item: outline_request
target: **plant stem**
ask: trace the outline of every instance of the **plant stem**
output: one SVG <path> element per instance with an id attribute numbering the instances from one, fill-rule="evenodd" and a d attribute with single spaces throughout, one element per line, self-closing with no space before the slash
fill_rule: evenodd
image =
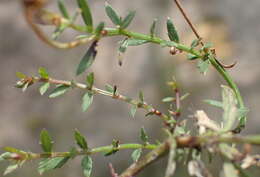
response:
<path id="1" fill-rule="evenodd" d="M 164 122 L 166 122 L 170 120 L 170 117 L 167 115 L 156 109 L 151 105 L 148 104 L 144 102 L 141 102 L 137 100 L 133 99 L 118 93 L 115 95 L 112 93 L 105 90 L 100 89 L 93 86 L 91 89 L 87 87 L 87 85 L 80 83 L 73 82 L 69 81 L 59 80 L 51 78 L 46 79 L 37 77 L 35 77 L 33 78 L 34 82 L 47 82 L 51 84 L 59 85 L 60 84 L 68 86 L 72 86 L 89 91 L 90 91 L 95 94 L 98 94 L 108 96 L 114 99 L 120 100 L 129 104 L 137 106 L 139 108 L 145 109 L 148 113 L 152 113 L 157 116 L 161 118 Z"/>
<path id="2" fill-rule="evenodd" d="M 29 160 L 37 159 L 42 158 L 48 158 L 63 157 L 67 157 L 71 155 L 71 152 L 52 152 L 48 153 L 28 153 Z M 90 155 L 100 153 L 106 153 L 114 149 L 115 148 L 111 145 L 107 146 L 103 146 L 99 147 L 84 151 L 78 151 L 73 154 L 77 156 L 84 155 Z M 158 145 L 152 144 L 142 145 L 144 144 L 121 144 L 115 149 L 119 150 L 128 149 L 141 149 L 139 148 L 146 149 L 154 149 L 159 146 Z"/>

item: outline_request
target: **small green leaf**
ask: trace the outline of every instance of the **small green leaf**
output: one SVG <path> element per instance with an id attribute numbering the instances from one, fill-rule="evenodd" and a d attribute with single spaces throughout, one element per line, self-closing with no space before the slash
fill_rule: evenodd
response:
<path id="1" fill-rule="evenodd" d="M 204 61 L 202 60 L 199 61 L 197 66 L 200 72 L 200 73 L 205 74 L 206 74 L 206 73 L 208 70 L 210 65 L 210 61 L 208 59 Z"/>
<path id="2" fill-rule="evenodd" d="M 157 20 L 158 19 L 154 19 L 152 24 L 150 28 L 150 36 L 153 38 L 155 35 L 155 31 Z"/>
<path id="3" fill-rule="evenodd" d="M 222 85 L 222 96 L 224 113 L 223 114 L 223 131 L 228 131 L 233 129 L 235 124 L 238 120 L 237 119 L 239 118 L 238 115 L 237 100 L 234 92 L 231 88 Z"/>
<path id="4" fill-rule="evenodd" d="M 27 89 L 29 85 L 29 82 L 25 82 L 25 83 L 22 88 L 22 90 L 24 93 Z"/>
<path id="5" fill-rule="evenodd" d="M 218 108 L 223 108 L 223 106 L 222 102 L 221 102 L 214 100 L 206 99 L 208 100 L 204 100 L 204 102 L 213 106 L 220 107 Z"/>
<path id="6" fill-rule="evenodd" d="M 131 108 L 130 113 L 132 117 L 136 117 L 135 116 L 137 110 L 137 106 L 135 105 L 134 104 Z"/>
<path id="7" fill-rule="evenodd" d="M 91 158 L 90 156 L 86 156 L 82 159 L 81 164 L 83 171 L 83 173 L 85 177 L 90 177 L 92 170 L 93 163 Z"/>
<path id="8" fill-rule="evenodd" d="M 149 112 L 144 116 L 146 117 L 151 116 L 155 114 L 154 112 Z"/>
<path id="9" fill-rule="evenodd" d="M 207 44 L 204 44 L 203 48 L 206 49 L 213 47 L 213 43 L 209 42 L 205 43 Z"/>
<path id="10" fill-rule="evenodd" d="M 94 41 L 91 45 L 89 49 L 88 49 L 86 53 L 81 60 L 78 66 L 76 73 L 76 75 L 80 75 L 81 74 L 90 67 L 93 63 L 95 59 L 97 53 L 96 49 L 97 43 L 97 41 Z"/>
<path id="11" fill-rule="evenodd" d="M 13 153 L 15 153 L 20 154 L 21 152 L 21 150 L 11 147 L 4 147 L 3 149 L 8 152 Z"/>
<path id="12" fill-rule="evenodd" d="M 53 142 L 47 130 L 43 129 L 40 134 L 40 143 L 42 148 L 44 152 L 50 152 L 52 151 L 53 143 Z"/>
<path id="13" fill-rule="evenodd" d="M 54 98 L 62 95 L 66 93 L 70 87 L 71 86 L 65 85 L 61 85 L 57 87 L 51 92 L 51 95 L 50 93 L 49 98 Z"/>
<path id="14" fill-rule="evenodd" d="M 96 28 L 95 31 L 95 32 L 98 36 L 104 28 L 105 24 L 104 22 L 100 22 Z"/>
<path id="15" fill-rule="evenodd" d="M 175 42 L 178 43 L 179 43 L 179 37 L 175 27 L 171 19 L 169 17 L 167 20 L 167 25 L 168 35 L 170 40 Z"/>
<path id="16" fill-rule="evenodd" d="M 87 150 L 88 149 L 88 145 L 86 140 L 84 136 L 82 135 L 81 134 L 78 130 L 75 130 L 74 134 L 74 138 L 79 147 L 83 149 L 83 150 Z"/>
<path id="17" fill-rule="evenodd" d="M 17 164 L 11 164 L 13 165 L 9 165 L 4 172 L 3 176 L 4 174 L 4 176 L 11 173 L 19 167 L 19 165 Z"/>
<path id="18" fill-rule="evenodd" d="M 191 44 L 191 48 L 194 48 L 198 46 L 200 42 L 200 40 L 198 39 L 194 39 L 196 40 L 193 40 Z"/>
<path id="19" fill-rule="evenodd" d="M 106 2 L 105 5 L 105 10 L 107 15 L 110 19 L 115 25 L 119 25 L 120 27 L 121 23 L 121 19 L 120 18 L 112 7 L 111 5 Z"/>
<path id="20" fill-rule="evenodd" d="M 25 79 L 27 76 L 24 74 L 20 72 L 16 72 L 16 76 L 20 79 Z"/>
<path id="21" fill-rule="evenodd" d="M 123 20 L 120 27 L 123 29 L 127 28 L 130 24 L 132 21 L 134 17 L 136 12 L 134 11 L 129 12 L 128 14 Z"/>
<path id="22" fill-rule="evenodd" d="M 81 14 L 84 21 L 86 25 L 87 29 L 88 32 L 92 32 L 93 28 L 93 22 L 91 12 L 88 4 L 88 0 L 77 0 L 78 5 L 81 9 Z"/>
<path id="23" fill-rule="evenodd" d="M 39 76 L 40 74 L 41 78 L 48 79 L 49 77 L 49 75 L 45 68 L 41 67 L 40 66 L 38 73 L 39 71 Z"/>
<path id="24" fill-rule="evenodd" d="M 141 148 L 139 149 L 134 150 L 132 154 L 131 155 L 132 160 L 135 162 L 137 162 L 141 156 L 142 152 L 142 149 Z"/>
<path id="25" fill-rule="evenodd" d="M 181 101 L 185 99 L 189 96 L 190 96 L 190 93 L 184 93 L 186 94 L 182 95 L 180 99 Z"/>
<path id="26" fill-rule="evenodd" d="M 144 96 L 142 91 L 140 91 L 139 94 L 139 100 L 142 102 L 140 103 L 144 103 Z"/>
<path id="27" fill-rule="evenodd" d="M 120 46 L 118 50 L 119 50 L 120 53 L 125 53 L 126 50 L 128 46 L 128 39 L 124 39 L 124 40 L 120 42 Z"/>
<path id="28" fill-rule="evenodd" d="M 87 75 L 86 81 L 88 88 L 92 89 L 94 82 L 94 74 L 92 71 L 91 73 Z"/>
<path id="29" fill-rule="evenodd" d="M 174 97 L 166 97 L 162 99 L 162 102 L 172 102 L 176 100 Z"/>
<path id="30" fill-rule="evenodd" d="M 64 1 L 65 0 L 58 0 L 58 6 L 60 11 L 64 18 L 69 19 L 69 17 L 70 19 L 69 14 L 65 6 Z"/>
<path id="31" fill-rule="evenodd" d="M 8 152 L 4 152 L 6 153 L 2 153 L 0 156 L 0 162 L 5 160 L 9 158 L 10 158 L 12 153 Z"/>
<path id="32" fill-rule="evenodd" d="M 138 39 L 129 38 L 128 41 L 128 46 L 138 46 L 149 42 L 150 41 Z"/>
<path id="33" fill-rule="evenodd" d="M 93 94 L 89 92 L 87 92 L 87 94 L 86 92 L 82 98 L 82 111 L 85 112 L 89 107 L 92 103 L 93 101 Z"/>
<path id="34" fill-rule="evenodd" d="M 223 166 L 223 172 L 225 177 L 239 177 L 239 173 L 238 172 L 232 163 L 228 162 L 225 162 Z"/>
<path id="35" fill-rule="evenodd" d="M 108 84 L 105 85 L 105 90 L 111 93 L 115 92 L 114 91 L 114 87 Z"/>
<path id="36" fill-rule="evenodd" d="M 146 144 L 148 143 L 148 136 L 143 126 L 141 129 L 141 132 L 140 137 L 142 141 Z"/>
<path id="37" fill-rule="evenodd" d="M 187 59 L 190 60 L 194 60 L 200 58 L 198 56 L 194 55 L 189 53 L 188 55 L 187 53 Z"/>
<path id="38" fill-rule="evenodd" d="M 50 158 L 42 160 L 39 164 L 38 171 L 40 174 L 41 176 L 44 172 L 58 168 L 61 168 L 69 159 L 69 157 L 56 157 L 54 158 Z"/>
<path id="39" fill-rule="evenodd" d="M 50 86 L 50 83 L 47 82 L 45 83 L 40 87 L 39 91 L 41 95 L 44 95 L 45 92 L 46 94 L 46 92 Z"/>

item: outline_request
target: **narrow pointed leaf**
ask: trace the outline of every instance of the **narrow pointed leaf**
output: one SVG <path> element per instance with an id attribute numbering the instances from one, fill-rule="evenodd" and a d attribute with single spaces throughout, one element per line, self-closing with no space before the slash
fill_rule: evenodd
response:
<path id="1" fill-rule="evenodd" d="M 93 28 L 93 22 L 91 12 L 88 4 L 88 0 L 77 0 L 78 6 L 79 6 L 81 10 L 81 14 L 84 21 L 86 25 L 88 32 L 92 32 Z"/>
<path id="2" fill-rule="evenodd" d="M 214 100 L 204 100 L 204 102 L 211 105 L 216 107 L 223 108 L 223 106 L 222 102 L 221 102 Z"/>
<path id="3" fill-rule="evenodd" d="M 50 86 L 50 83 L 46 82 L 48 83 L 44 83 L 40 88 L 39 91 L 41 95 L 44 95 L 45 92 L 46 94 L 46 92 Z"/>
<path id="4" fill-rule="evenodd" d="M 155 31 L 157 20 L 158 19 L 154 19 L 152 24 L 150 28 L 150 33 L 151 37 L 154 37 L 155 35 Z"/>
<path id="5" fill-rule="evenodd" d="M 139 94 L 139 98 L 142 104 L 144 101 L 144 96 L 142 91 L 140 91 Z"/>
<path id="6" fill-rule="evenodd" d="M 130 13 L 124 18 L 120 27 L 123 29 L 127 28 L 130 24 L 132 21 L 134 17 L 136 12 L 134 11 L 130 11 L 132 12 L 128 12 Z"/>
<path id="7" fill-rule="evenodd" d="M 92 89 L 94 82 L 94 74 L 92 71 L 91 73 L 87 75 L 86 82 L 88 86 L 88 88 Z"/>
<path id="8" fill-rule="evenodd" d="M 169 17 L 167 20 L 167 25 L 168 35 L 170 40 L 175 42 L 178 43 L 179 43 L 179 37 L 175 27 L 171 19 Z"/>
<path id="9" fill-rule="evenodd" d="M 42 160 L 39 164 L 38 170 L 39 174 L 41 174 L 42 176 L 43 173 L 48 171 L 51 170 L 58 168 L 61 168 L 69 159 L 69 157 L 56 157 L 54 158 L 50 158 Z"/>
<path id="10" fill-rule="evenodd" d="M 20 72 L 16 72 L 16 76 L 20 79 L 25 79 L 27 76 L 24 74 Z"/>
<path id="11" fill-rule="evenodd" d="M 176 100 L 174 97 L 166 97 L 162 99 L 162 102 L 172 102 Z"/>
<path id="12" fill-rule="evenodd" d="M 82 159 L 81 164 L 81 166 L 83 170 L 83 173 L 85 177 L 90 177 L 92 170 L 93 163 L 91 158 L 90 156 L 86 156 Z"/>
<path id="13" fill-rule="evenodd" d="M 65 85 L 61 85 L 57 87 L 56 87 L 49 96 L 49 98 L 54 98 L 62 95 L 66 93 L 70 87 L 71 86 Z"/>
<path id="14" fill-rule="evenodd" d="M 52 151 L 53 143 L 51 138 L 47 130 L 46 131 L 45 129 L 41 131 L 40 136 L 40 143 L 42 148 L 44 152 L 50 152 Z"/>
<path id="15" fill-rule="evenodd" d="M 137 46 L 148 43 L 149 41 L 146 40 L 136 39 L 129 38 L 128 41 L 128 46 Z"/>
<path id="16" fill-rule="evenodd" d="M 121 25 L 121 20 L 120 18 L 112 7 L 111 5 L 106 2 L 105 5 L 105 7 L 106 13 L 112 22 L 116 25 Z"/>
<path id="17" fill-rule="evenodd" d="M 194 60 L 200 58 L 198 56 L 191 54 L 187 54 L 187 59 L 190 60 Z"/>
<path id="18" fill-rule="evenodd" d="M 148 136 L 143 126 L 141 129 L 140 139 L 141 137 L 141 139 L 145 144 L 148 143 Z"/>
<path id="19" fill-rule="evenodd" d="M 132 160 L 135 162 L 137 162 L 141 156 L 142 152 L 142 149 L 141 148 L 139 149 L 134 150 L 132 154 L 131 155 Z"/>
<path id="20" fill-rule="evenodd" d="M 4 176 L 11 173 L 19 167 L 19 165 L 17 164 L 11 164 L 13 165 L 9 165 L 4 172 L 3 176 L 4 174 Z"/>
<path id="21" fill-rule="evenodd" d="M 76 142 L 81 149 L 86 150 L 88 149 L 88 145 L 86 140 L 84 136 L 82 135 L 81 134 L 78 130 L 75 130 L 74 134 L 74 138 Z"/>
<path id="22" fill-rule="evenodd" d="M 204 60 L 200 60 L 197 65 L 198 68 L 200 72 L 201 73 L 205 75 L 206 74 L 208 70 L 210 65 L 210 61 L 208 60 L 202 61 Z"/>
<path id="23" fill-rule="evenodd" d="M 93 101 L 93 94 L 88 92 L 87 93 L 86 92 L 82 98 L 82 111 L 85 112 L 89 107 L 92 103 Z"/>
<path id="24" fill-rule="evenodd" d="M 132 117 L 136 117 L 135 116 L 137 110 L 137 106 L 135 105 L 134 104 L 131 108 L 130 113 Z"/>
<path id="25" fill-rule="evenodd" d="M 193 40 L 191 44 L 191 48 L 194 48 L 198 46 L 200 42 L 200 40 L 198 39 L 194 39 L 196 40 Z"/>
<path id="26" fill-rule="evenodd" d="M 112 86 L 108 84 L 105 85 L 105 90 L 111 93 L 115 92 L 114 91 L 114 90 L 113 86 Z"/>
<path id="27" fill-rule="evenodd" d="M 86 53 L 81 60 L 78 66 L 76 73 L 78 75 L 82 74 L 82 73 L 90 67 L 93 63 L 95 59 L 97 53 L 96 49 L 97 43 L 97 41 L 94 41 L 91 45 L 87 52 Z"/>
<path id="28" fill-rule="evenodd" d="M 64 1 L 65 0 L 58 0 L 58 6 L 60 11 L 64 18 L 69 19 L 70 17 L 68 12 L 65 6 Z"/>

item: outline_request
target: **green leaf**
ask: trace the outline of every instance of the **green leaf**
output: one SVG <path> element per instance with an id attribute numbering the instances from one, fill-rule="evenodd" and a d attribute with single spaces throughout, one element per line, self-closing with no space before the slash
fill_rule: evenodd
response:
<path id="1" fill-rule="evenodd" d="M 27 76 L 24 74 L 20 72 L 16 72 L 16 76 L 20 79 L 25 79 Z"/>
<path id="2" fill-rule="evenodd" d="M 168 17 L 167 21 L 167 25 L 168 35 L 170 40 L 175 42 L 178 43 L 179 43 L 179 37 L 175 27 L 171 19 Z"/>
<path id="3" fill-rule="evenodd" d="M 40 74 L 41 78 L 48 79 L 49 77 L 49 75 L 45 68 L 41 67 L 40 66 L 38 73 L 39 71 L 39 76 Z"/>
<path id="4" fill-rule="evenodd" d="M 96 28 L 95 31 L 95 33 L 99 35 L 104 28 L 105 24 L 104 22 L 100 22 Z"/>
<path id="5" fill-rule="evenodd" d="M 135 116 L 137 110 L 137 106 L 135 105 L 134 104 L 131 108 L 130 113 L 132 117 L 136 117 Z"/>
<path id="6" fill-rule="evenodd" d="M 120 27 L 121 23 L 121 19 L 120 18 L 112 7 L 111 5 L 106 2 L 105 5 L 105 10 L 107 15 L 110 19 L 115 25 L 119 25 Z"/>
<path id="7" fill-rule="evenodd" d="M 92 71 L 91 73 L 87 75 L 86 81 L 88 88 L 92 89 L 94 82 L 94 74 Z"/>
<path id="8" fill-rule="evenodd" d="M 225 162 L 223 165 L 223 172 L 225 177 L 239 177 L 239 173 L 238 172 L 232 163 L 228 162 Z"/>
<path id="9" fill-rule="evenodd" d="M 139 94 L 139 100 L 142 102 L 140 103 L 144 103 L 144 96 L 142 91 L 140 91 Z"/>
<path id="10" fill-rule="evenodd" d="M 162 99 L 162 102 L 172 102 L 176 100 L 174 97 L 166 97 Z"/>
<path id="11" fill-rule="evenodd" d="M 207 49 L 213 47 L 213 43 L 209 42 L 208 41 L 205 45 L 204 43 L 203 49 Z"/>
<path id="12" fill-rule="evenodd" d="M 146 117 L 151 116 L 155 114 L 154 112 L 149 112 L 144 116 Z"/>
<path id="13" fill-rule="evenodd" d="M 46 92 L 50 86 L 50 83 L 46 82 L 48 83 L 44 83 L 40 88 L 39 91 L 41 95 L 44 95 L 45 92 L 46 94 Z"/>
<path id="14" fill-rule="evenodd" d="M 78 130 L 75 130 L 74 135 L 75 140 L 79 147 L 83 149 L 83 150 L 87 150 L 88 149 L 88 145 L 86 140 L 84 136 L 82 135 L 81 134 Z"/>
<path id="15" fill-rule="evenodd" d="M 153 38 L 155 35 L 155 31 L 157 20 L 158 19 L 154 19 L 152 24 L 150 28 L 150 36 Z"/>
<path id="16" fill-rule="evenodd" d="M 120 45 L 119 49 L 118 49 L 120 53 L 125 53 L 126 50 L 128 46 L 128 39 L 124 39 L 123 41 L 120 41 Z"/>
<path id="17" fill-rule="evenodd" d="M 132 154 L 131 155 L 132 160 L 135 162 L 137 162 L 141 156 L 142 152 L 142 149 L 140 148 L 135 150 L 134 150 Z"/>
<path id="18" fill-rule="evenodd" d="M 188 61 L 189 60 L 194 60 L 200 58 L 198 56 L 194 55 L 189 53 L 190 54 L 187 54 Z"/>
<path id="19" fill-rule="evenodd" d="M 180 100 L 184 100 L 185 99 L 189 96 L 190 96 L 190 93 L 185 93 L 185 94 L 181 96 Z"/>
<path id="20" fill-rule="evenodd" d="M 4 172 L 3 176 L 4 175 L 6 175 L 11 173 L 19 167 L 19 165 L 17 164 L 11 164 L 13 165 L 9 165 Z"/>
<path id="21" fill-rule="evenodd" d="M 148 136 L 143 126 L 141 129 L 140 139 L 146 144 L 148 143 Z"/>
<path id="22" fill-rule="evenodd" d="M 128 46 L 138 46 L 149 42 L 150 41 L 138 39 L 129 38 L 128 41 Z"/>
<path id="23" fill-rule="evenodd" d="M 24 93 L 27 89 L 29 85 L 29 82 L 27 82 L 23 85 L 22 90 Z"/>
<path id="24" fill-rule="evenodd" d="M 89 49 L 88 49 L 86 53 L 81 60 L 78 66 L 76 73 L 76 75 L 80 75 L 81 74 L 90 67 L 93 63 L 95 59 L 97 53 L 96 49 L 97 43 L 97 41 L 94 41 L 91 45 Z"/>
<path id="25" fill-rule="evenodd" d="M 40 174 L 41 176 L 44 172 L 58 168 L 61 168 L 69 159 L 69 157 L 56 157 L 54 158 L 50 158 L 42 160 L 39 164 L 38 171 Z"/>
<path id="26" fill-rule="evenodd" d="M 70 17 L 68 12 L 65 6 L 64 1 L 65 0 L 58 0 L 58 6 L 60 11 L 64 18 L 69 19 Z"/>
<path id="27" fill-rule="evenodd" d="M 87 94 L 86 92 L 82 98 L 82 111 L 85 112 L 89 107 L 92 103 L 93 101 L 93 94 L 89 92 L 87 92 Z"/>
<path id="28" fill-rule="evenodd" d="M 193 40 L 191 44 L 191 48 L 194 48 L 198 46 L 200 42 L 200 40 L 198 39 L 194 39 L 196 40 Z"/>
<path id="29" fill-rule="evenodd" d="M 91 12 L 88 4 L 88 0 L 77 0 L 78 5 L 81 9 L 81 14 L 84 21 L 86 25 L 87 29 L 88 32 L 92 32 L 93 30 L 93 22 Z"/>
<path id="30" fill-rule="evenodd" d="M 202 60 L 199 61 L 197 66 L 200 72 L 200 73 L 205 74 L 206 74 L 206 73 L 208 70 L 210 65 L 210 61 L 208 59 L 204 61 Z"/>
<path id="31" fill-rule="evenodd" d="M 9 158 L 10 158 L 12 153 L 8 152 L 4 152 L 6 153 L 2 153 L 0 156 L 0 162 L 5 160 Z"/>
<path id="32" fill-rule="evenodd" d="M 222 93 L 223 107 L 224 111 L 223 116 L 223 131 L 228 131 L 232 129 L 237 121 L 238 121 L 237 119 L 239 118 L 238 115 L 237 100 L 235 94 L 231 88 L 222 85 Z"/>
<path id="33" fill-rule="evenodd" d="M 204 102 L 213 106 L 220 107 L 218 108 L 223 108 L 223 106 L 222 102 L 221 102 L 214 100 L 206 99 L 208 100 L 204 100 Z"/>
<path id="34" fill-rule="evenodd" d="M 120 29 L 124 29 L 128 27 L 132 21 L 134 17 L 136 12 L 134 11 L 129 12 L 128 14 L 123 20 L 120 27 L 122 28 Z"/>
<path id="35" fill-rule="evenodd" d="M 52 151 L 53 143 L 53 142 L 47 130 L 43 129 L 40 134 L 40 143 L 42 148 L 44 152 L 50 152 Z"/>
<path id="36" fill-rule="evenodd" d="M 71 86 L 65 85 L 61 85 L 57 87 L 51 92 L 51 95 L 50 93 L 49 98 L 54 98 L 62 95 L 66 93 L 70 87 Z"/>
<path id="37" fill-rule="evenodd" d="M 93 163 L 91 158 L 90 156 L 86 156 L 82 159 L 81 164 L 83 171 L 83 173 L 85 177 L 90 177 L 92 170 Z"/>
<path id="38" fill-rule="evenodd" d="M 108 84 L 105 85 L 105 90 L 108 92 L 113 93 L 114 91 L 114 87 Z"/>

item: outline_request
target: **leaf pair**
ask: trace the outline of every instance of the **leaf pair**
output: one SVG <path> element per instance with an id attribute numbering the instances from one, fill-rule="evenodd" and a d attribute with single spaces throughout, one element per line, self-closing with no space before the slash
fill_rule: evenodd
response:
<path id="1" fill-rule="evenodd" d="M 106 14 L 107 14 L 110 19 L 114 24 L 118 26 L 122 29 L 124 29 L 128 27 L 132 21 L 135 15 L 135 11 L 130 11 L 127 16 L 123 19 L 120 17 L 118 15 L 114 9 L 113 9 L 111 5 L 106 2 L 105 7 Z"/>

